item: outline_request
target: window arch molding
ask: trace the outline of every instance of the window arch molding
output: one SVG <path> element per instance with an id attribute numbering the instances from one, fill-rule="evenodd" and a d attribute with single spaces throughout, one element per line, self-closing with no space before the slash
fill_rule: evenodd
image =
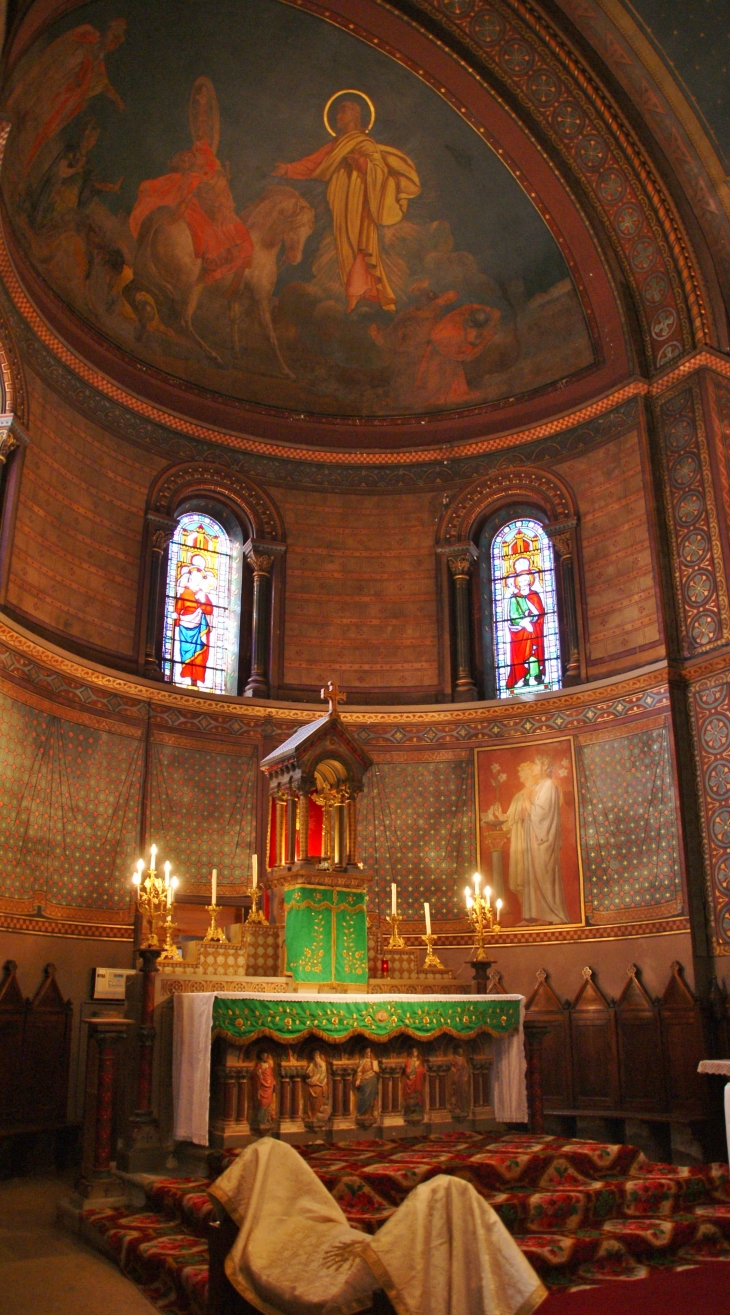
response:
<path id="1" fill-rule="evenodd" d="M 523 466 L 498 470 L 477 479 L 461 490 L 444 510 L 437 529 L 436 544 L 441 612 L 443 619 L 440 661 L 443 683 L 443 697 L 459 702 L 495 696 L 491 654 L 484 653 L 482 603 L 478 569 L 480 540 L 486 524 L 495 532 L 512 517 L 534 513 L 553 544 L 564 685 L 585 679 L 585 650 L 579 563 L 579 530 L 577 504 L 570 486 L 558 474 L 538 468 Z"/>
<path id="2" fill-rule="evenodd" d="M 163 470 L 150 487 L 145 520 L 145 537 L 139 590 L 137 655 L 140 673 L 157 680 L 163 679 L 161 659 L 168 553 L 180 512 L 198 503 L 207 505 L 212 515 L 216 505 L 240 526 L 244 557 L 250 569 L 242 578 L 241 662 L 238 692 L 248 697 L 275 697 L 282 660 L 279 639 L 282 631 L 285 540 L 283 520 L 277 506 L 266 491 L 239 471 L 203 461 L 183 463 Z"/>

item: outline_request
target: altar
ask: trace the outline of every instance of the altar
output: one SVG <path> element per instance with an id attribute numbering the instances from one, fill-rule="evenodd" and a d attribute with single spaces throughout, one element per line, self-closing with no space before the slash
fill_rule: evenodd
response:
<path id="1" fill-rule="evenodd" d="M 461 1129 L 485 1130 L 497 1122 L 527 1121 L 522 1020 L 524 999 L 517 995 L 308 994 L 248 992 L 181 992 L 174 995 L 172 1084 L 175 1140 L 214 1146 L 241 1146 L 267 1133 L 294 1143 L 415 1135 Z"/>

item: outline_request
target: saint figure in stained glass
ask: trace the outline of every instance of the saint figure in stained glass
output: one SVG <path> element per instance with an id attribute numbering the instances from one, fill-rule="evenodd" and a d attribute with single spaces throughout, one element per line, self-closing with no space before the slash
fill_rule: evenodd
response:
<path id="1" fill-rule="evenodd" d="M 560 650 L 552 546 L 541 523 L 532 518 L 522 517 L 511 521 L 495 533 L 491 545 L 491 591 L 496 683 L 498 697 L 534 690 L 556 689 L 560 686 Z M 483 559 L 483 575 L 487 564 Z"/>
<path id="2" fill-rule="evenodd" d="M 237 638 L 240 610 L 240 567 L 237 575 L 234 547 L 225 529 L 209 514 L 193 510 L 180 515 L 169 553 L 163 650 L 163 675 L 177 684 L 202 688 L 221 693 L 235 693 L 238 642 Z"/>

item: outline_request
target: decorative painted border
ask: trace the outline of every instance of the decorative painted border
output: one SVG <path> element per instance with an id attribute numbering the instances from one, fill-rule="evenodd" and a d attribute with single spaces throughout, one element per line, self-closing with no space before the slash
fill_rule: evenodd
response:
<path id="1" fill-rule="evenodd" d="M 719 955 L 730 955 L 730 670 L 725 670 L 698 682 L 690 687 L 689 696 L 692 732 L 696 758 L 696 777 L 700 806 L 700 821 L 705 861 L 706 904 L 712 920 L 712 937 L 714 952 Z"/>
<path id="2" fill-rule="evenodd" d="M 730 637 L 730 608 L 712 475 L 711 461 L 705 426 L 699 381 L 695 376 L 685 386 L 666 394 L 656 406 L 665 501 L 672 551 L 672 568 L 682 651 L 685 657 L 708 651 L 726 643 Z"/>

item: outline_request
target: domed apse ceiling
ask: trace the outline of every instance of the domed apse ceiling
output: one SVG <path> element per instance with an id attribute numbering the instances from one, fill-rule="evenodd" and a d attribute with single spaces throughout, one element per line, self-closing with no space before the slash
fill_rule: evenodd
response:
<path id="1" fill-rule="evenodd" d="M 522 395 L 592 365 L 593 352 L 581 305 L 561 252 L 544 220 L 498 156 L 434 90 L 388 56 L 318 17 L 273 0 L 210 0 L 201 6 L 175 0 L 88 4 L 49 28 L 14 69 L 4 100 L 12 125 L 1 180 L 14 231 L 36 271 L 77 315 L 139 361 L 209 392 L 303 414 L 378 417 L 436 414 Z"/>
<path id="2" fill-rule="evenodd" d="M 730 170 L 730 6 L 727 0 L 684 0 L 681 5 L 674 0 L 634 0 L 634 4 L 626 3 L 626 8 L 636 16 L 674 73 L 682 82 L 695 103 L 724 162 L 726 169 Z"/>

